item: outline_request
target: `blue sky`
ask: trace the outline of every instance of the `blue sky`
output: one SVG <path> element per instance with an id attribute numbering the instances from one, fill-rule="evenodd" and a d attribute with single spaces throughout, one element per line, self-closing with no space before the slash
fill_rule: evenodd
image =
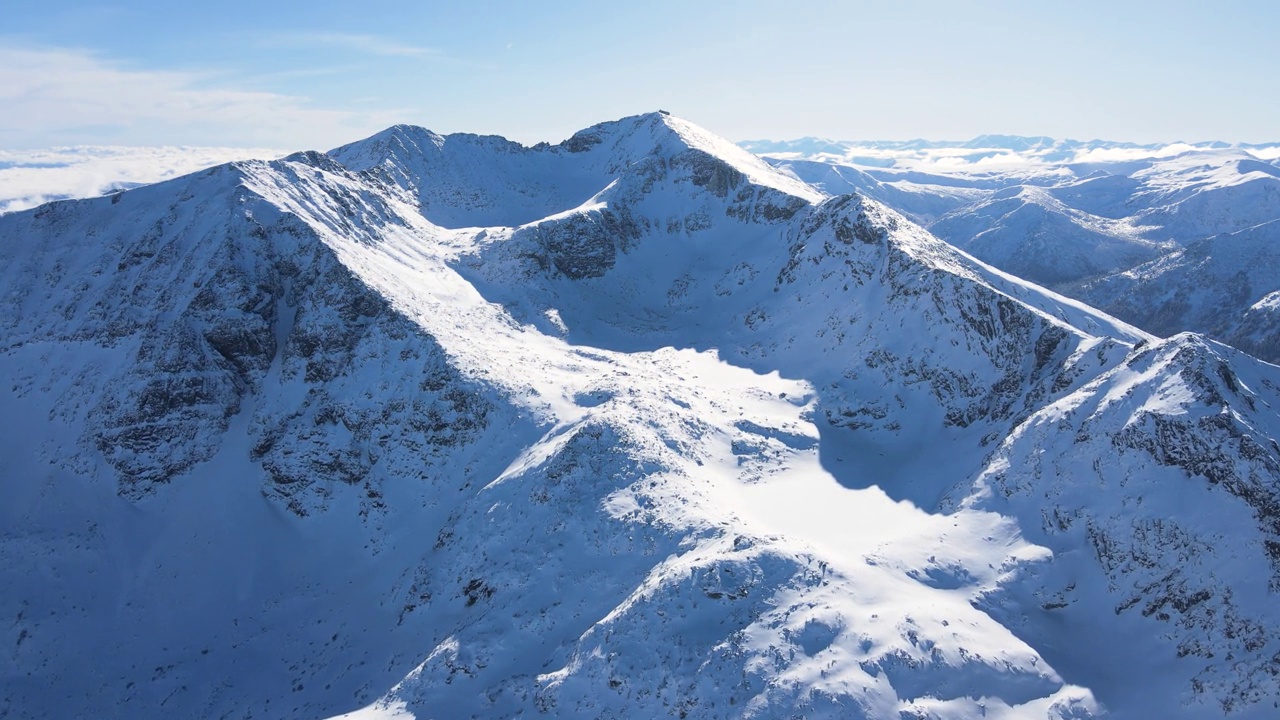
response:
<path id="1" fill-rule="evenodd" d="M 1280 138 L 1280 4 L 1272 1 L 1207 3 L 1173 2 L 758 1 L 534 2 L 284 2 L 229 0 L 207 3 L 142 0 L 128 3 L 6 0 L 0 44 L 0 147 L 25 148 L 73 144 L 182 144 L 324 149 L 403 121 L 445 132 L 499 133 L 524 142 L 557 141 L 594 122 L 664 108 L 734 140 L 814 135 L 843 139 L 965 138 L 988 132 L 1149 142 L 1181 140 L 1271 141 Z"/>

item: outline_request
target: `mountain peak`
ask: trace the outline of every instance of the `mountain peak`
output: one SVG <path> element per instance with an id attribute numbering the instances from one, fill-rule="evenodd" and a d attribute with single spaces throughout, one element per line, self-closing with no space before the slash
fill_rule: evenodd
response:
<path id="1" fill-rule="evenodd" d="M 374 174 L 384 185 L 401 188 L 431 222 L 444 227 L 514 227 L 558 215 L 581 207 L 623 178 L 636 177 L 638 186 L 650 185 L 657 175 L 677 174 L 724 197 L 731 185 L 741 194 L 747 185 L 787 196 L 782 206 L 816 202 L 825 196 L 806 184 L 775 169 L 757 157 L 706 130 L 661 110 L 596 124 L 555 145 L 540 143 L 530 147 L 496 136 L 453 134 L 442 136 L 417 126 L 398 125 L 363 140 L 337 148 L 329 154 L 349 170 Z"/>
<path id="2" fill-rule="evenodd" d="M 818 202 L 825 196 L 805 183 L 773 167 L 754 154 L 692 122 L 662 110 L 598 124 L 577 133 L 559 146 L 571 152 L 582 152 L 602 145 L 618 161 L 635 162 L 651 156 L 670 158 L 689 152 L 700 153 L 719 161 L 746 178 L 750 183 L 763 186 L 811 202 Z"/>
<path id="3" fill-rule="evenodd" d="M 578 131 L 561 143 L 552 147 L 574 153 L 586 152 L 607 143 L 615 145 L 626 140 L 642 142 L 654 141 L 659 142 L 676 140 L 673 131 L 670 114 L 664 111 L 645 113 L 598 123 Z"/>

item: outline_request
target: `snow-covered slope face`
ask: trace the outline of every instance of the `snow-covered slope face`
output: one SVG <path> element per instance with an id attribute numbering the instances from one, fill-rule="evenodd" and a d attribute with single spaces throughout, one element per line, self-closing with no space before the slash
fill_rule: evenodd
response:
<path id="1" fill-rule="evenodd" d="M 1280 218 L 1280 166 L 1257 159 L 1251 153 L 1238 151 L 1220 151 L 1211 153 L 1191 153 L 1155 163 L 1150 167 L 1133 173 L 1132 177 L 1141 183 L 1141 190 L 1135 193 L 1132 204 L 1143 209 L 1138 213 L 1143 223 L 1161 228 L 1161 233 L 1184 243 L 1215 234 L 1240 231 L 1261 223 Z"/>
<path id="2" fill-rule="evenodd" d="M 1172 243 L 1159 244 L 1142 238 L 1143 228 L 1124 220 L 1112 220 L 1070 208 L 1041 187 L 1023 186 L 994 194 L 986 200 L 954 211 L 931 225 L 931 231 L 962 249 L 1020 277 L 1051 286 L 1075 280 L 1094 277 L 1152 259 L 1176 246 Z"/>
<path id="3" fill-rule="evenodd" d="M 1242 231 L 1206 238 L 1159 259 L 1084 285 L 1074 292 L 1091 303 L 1128 318 L 1160 335 L 1168 335 L 1190 329 L 1202 330 L 1241 349 L 1273 362 L 1280 361 L 1280 326 L 1268 321 L 1275 319 L 1272 302 L 1267 299 L 1280 290 L 1280 219 Z"/>
<path id="4" fill-rule="evenodd" d="M 373 700 L 418 661 L 416 618 L 405 618 L 404 554 L 423 554 L 433 541 L 417 534 L 448 515 L 447 497 L 502 470 L 512 440 L 532 433 L 502 401 L 451 366 L 439 345 L 348 271 L 306 223 L 245 190 L 242 170 L 226 166 L 195 176 L 98 200 L 59 203 L 0 218 L 4 303 L 4 490 L 0 603 L 17 639 L 4 661 L 0 707 L 21 717 L 68 717 L 100 714 L 206 716 L 245 712 L 276 717 L 318 716 Z M 316 202 L 347 201 L 327 194 Z"/>
<path id="5" fill-rule="evenodd" d="M 1148 718 L 1257 712 L 1275 714 L 1280 693 L 1280 631 L 1275 619 L 1276 595 L 1280 588 L 1280 387 L 1275 367 L 1189 334 L 1140 349 L 1121 366 L 1035 415 L 1005 441 L 971 489 L 957 489 L 958 507 L 987 509 L 1019 518 L 1025 537 L 1054 551 L 1054 557 L 1032 580 L 991 596 L 991 611 L 1033 646 L 1046 648 L 1046 658 L 1119 705 L 1145 706 Z M 1166 690 L 1131 681 L 1134 676 L 1163 676 Z"/>
<path id="6" fill-rule="evenodd" d="M 1060 561 L 1099 587 L 1113 570 L 1078 537 L 1046 539 L 1037 522 L 1055 507 L 1043 490 L 1075 476 L 1040 477 L 1011 459 L 999 478 L 1030 487 L 1020 505 L 983 504 L 1000 463 L 1050 408 L 1103 397 L 1112 379 L 1148 358 L 1151 337 L 1115 319 L 975 261 L 872 199 L 823 196 L 692 125 L 659 113 L 597 126 L 556 147 L 527 148 L 455 136 L 410 150 L 427 131 L 399 127 L 330 156 L 307 153 L 271 163 L 244 163 L 106 199 L 58 204 L 1 218 L 4 364 L 14 382 L 3 399 L 10 502 L 2 508 L 4 612 L 18 636 L 0 701 L 17 715 L 83 715 L 105 706 L 136 716 L 320 716 L 356 710 L 363 716 L 1034 718 L 1147 717 L 1148 705 L 1060 650 L 1073 629 L 1099 629 L 1101 647 L 1150 654 L 1124 687 L 1155 687 L 1183 717 L 1268 716 L 1268 697 L 1201 677 L 1232 672 L 1230 660 L 1178 654 L 1193 637 L 1227 646 L 1239 627 L 1223 614 L 1190 625 L 1115 611 L 1117 589 L 1090 595 L 1067 630 L 1037 609 Z M 1203 553 L 1190 582 L 1257 592 L 1248 576 L 1271 576 L 1269 559 L 1233 545 L 1275 532 L 1264 514 L 1241 511 L 1242 491 L 1193 496 L 1203 516 L 1252 523 Z M 1248 444 L 1213 445 L 1266 489 L 1279 473 Z M 1224 366 L 1250 388 L 1279 383 L 1272 368 L 1227 358 Z M 1248 423 L 1273 411 L 1237 393 L 1220 395 Z M 1163 462 L 1151 483 L 1177 473 L 1191 488 L 1202 468 Z M 1186 564 L 1150 547 L 1154 577 Z M 1251 598 L 1250 620 L 1274 628 L 1276 610 Z M 1239 558 L 1231 573 L 1211 574 L 1212 552 Z M 1259 418 L 1249 431 L 1264 451 L 1271 426 Z M 1120 483 L 1107 502 L 1137 503 Z M 1168 362 L 1155 367 L 1152 383 L 1177 374 Z M 1100 444 L 1127 432 L 1106 425 Z"/>
<path id="7" fill-rule="evenodd" d="M 555 146 L 542 144 L 529 148 L 500 138 L 461 134 L 441 136 L 421 128 L 399 125 L 365 140 L 332 151 L 332 156 L 352 170 L 365 172 L 407 192 L 430 222 L 445 228 L 522 225 L 587 204 L 633 164 L 656 161 L 686 165 L 701 184 L 724 182 L 723 174 L 740 173 L 757 184 L 779 189 L 800 198 L 815 199 L 819 194 L 802 183 L 773 172 L 760 159 L 686 122 L 660 113 L 596 125 Z"/>

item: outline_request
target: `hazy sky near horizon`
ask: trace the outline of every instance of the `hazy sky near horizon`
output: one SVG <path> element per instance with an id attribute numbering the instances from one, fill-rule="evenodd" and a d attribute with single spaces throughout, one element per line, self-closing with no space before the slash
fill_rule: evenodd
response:
<path id="1" fill-rule="evenodd" d="M 229 0 L 207 3 L 7 0 L 0 37 L 0 149 L 84 144 L 203 145 L 327 149 L 402 121 L 441 132 L 496 133 L 524 142 L 557 141 L 595 122 L 663 108 L 734 140 L 818 136 L 839 139 L 959 139 L 994 133 L 1150 142 L 1216 140 L 1258 142 L 1280 140 L 1280 4 L 1269 0 L 1226 2 L 1021 2 L 952 0 L 739 2 L 652 0 L 634 3 L 497 1 L 277 2 Z"/>

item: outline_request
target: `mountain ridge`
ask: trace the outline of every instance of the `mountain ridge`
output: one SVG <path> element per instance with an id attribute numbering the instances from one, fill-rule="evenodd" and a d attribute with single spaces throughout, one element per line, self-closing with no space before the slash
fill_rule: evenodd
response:
<path id="1" fill-rule="evenodd" d="M 1210 238 L 1253 232 L 1280 217 L 1279 145 L 1233 145 L 1225 143 L 1139 147 L 1073 147 L 1069 152 L 1047 151 L 1031 140 L 992 148 L 968 147 L 976 143 L 931 144 L 927 147 L 873 147 L 854 144 L 778 145 L 767 157 L 776 166 L 831 193 L 861 192 L 895 208 L 947 241 L 996 266 L 1108 310 L 1157 334 L 1191 329 L 1243 347 L 1273 362 L 1279 359 L 1268 329 L 1269 315 L 1264 306 L 1253 307 L 1275 284 L 1260 269 L 1241 260 L 1225 276 L 1249 277 L 1252 288 L 1235 297 L 1220 294 L 1215 286 L 1194 282 L 1187 273 L 1154 273 L 1152 268 L 1182 263 L 1187 250 L 1216 242 L 1225 257 L 1232 243 Z M 1140 267 L 1147 286 L 1143 303 L 1121 302 L 1107 287 L 1117 286 Z M 1210 294 L 1226 306 L 1211 318 L 1191 308 L 1208 301 Z"/>
<path id="2" fill-rule="evenodd" d="M 1027 426 L 1141 359 L 1156 339 L 1120 321 L 978 262 L 876 201 L 811 191 L 673 119 L 645 115 L 672 144 L 653 154 L 652 135 L 610 157 L 607 138 L 581 152 L 584 197 L 552 184 L 508 208 L 501 203 L 531 168 L 497 152 L 488 186 L 432 159 L 449 141 L 393 167 L 356 147 L 234 166 L 113 197 L 0 216 L 8 301 L 4 363 L 18 380 L 3 402 L 51 416 L 48 426 L 13 429 L 4 453 L 25 469 L 12 480 L 24 502 L 3 512 L 7 585 L 23 589 L 1 608 L 26 633 L 11 666 L 37 678 L 8 688 L 3 701 L 22 715 L 73 713 L 104 705 L 190 714 L 237 712 L 250 703 L 265 716 L 328 715 L 364 707 L 366 715 L 749 716 L 874 717 L 1143 717 L 1142 699 L 1104 685 L 1074 657 L 1048 658 L 1040 596 L 1066 582 L 1053 557 L 1083 558 L 1072 569 L 1105 585 L 1106 567 L 1089 563 L 1078 536 L 1038 543 L 1039 512 L 1053 509 L 1030 473 L 1004 475 L 1030 485 L 1010 508 L 968 500 L 975 482 L 993 484 L 995 452 L 1015 457 Z M 1168 636 L 1136 644 L 1153 659 L 1133 666 L 1134 684 L 1156 682 L 1164 663 L 1182 663 L 1168 706 L 1187 717 L 1266 716 L 1266 696 L 1228 683 L 1191 681 L 1222 661 L 1170 649 L 1195 638 L 1206 648 L 1230 647 L 1235 626 L 1203 617 L 1189 627 L 1139 614 L 1112 620 L 1117 588 L 1087 604 L 1100 628 L 1157 629 Z M 1210 492 L 1200 508 L 1214 517 L 1238 517 L 1242 495 Z M 1276 483 L 1265 461 L 1246 457 L 1238 440 L 1221 457 Z M 89 529 L 74 547 L 36 530 L 74 520 Z M 1140 588 L 1171 561 L 1161 555 L 1120 575 Z M 1099 462 L 1117 430 L 1106 429 L 1072 458 Z M 1260 389 L 1272 370 L 1223 366 Z M 64 510 L 86 491 L 110 510 Z M 169 446 L 192 449 L 191 464 L 169 467 Z M 1163 437 L 1133 450 L 1170 459 Z M 135 666 L 102 673 L 122 647 Z M 57 564 L 60 580 L 41 579 L 40 563 Z M 40 686 L 70 687 L 70 698 L 40 694 Z M 1256 445 L 1277 432 L 1258 420 Z M 1269 622 L 1274 611 L 1250 603 L 1249 611 Z M 137 428 L 130 445 L 108 431 Z M 1248 660 L 1269 669 L 1262 648 Z M 1159 586 L 1137 602 L 1159 602 Z"/>

